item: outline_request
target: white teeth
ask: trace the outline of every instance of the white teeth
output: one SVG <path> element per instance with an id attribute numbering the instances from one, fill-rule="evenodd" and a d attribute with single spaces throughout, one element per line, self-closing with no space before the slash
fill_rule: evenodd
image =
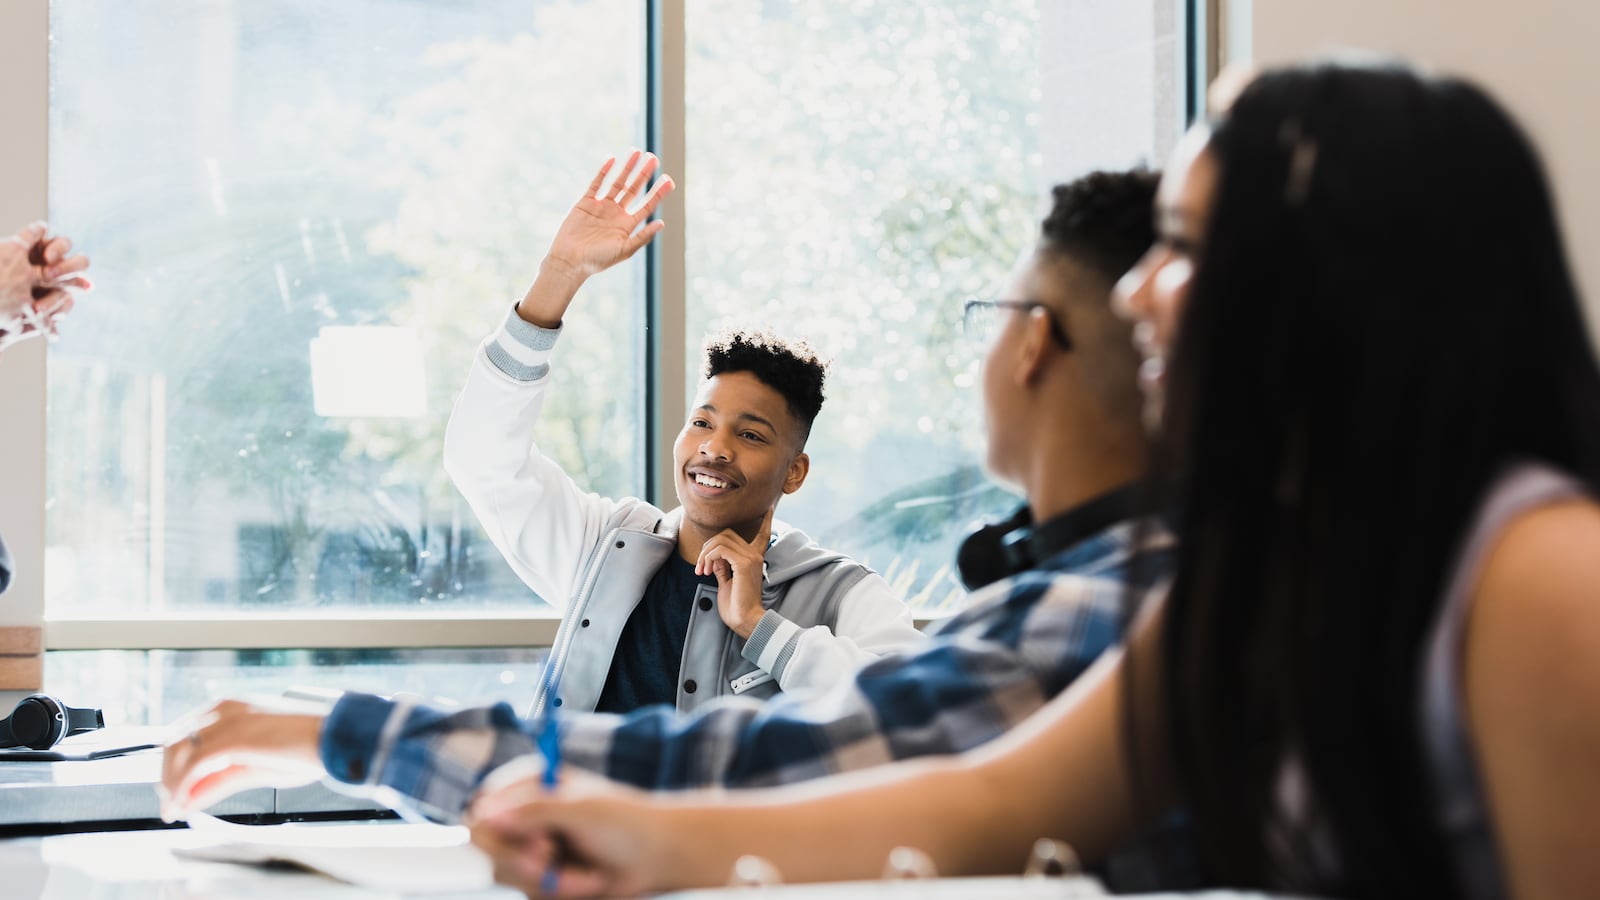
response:
<path id="1" fill-rule="evenodd" d="M 704 474 L 696 474 L 694 477 L 696 483 L 701 485 L 719 489 L 725 488 L 729 486 L 726 482 Z"/>

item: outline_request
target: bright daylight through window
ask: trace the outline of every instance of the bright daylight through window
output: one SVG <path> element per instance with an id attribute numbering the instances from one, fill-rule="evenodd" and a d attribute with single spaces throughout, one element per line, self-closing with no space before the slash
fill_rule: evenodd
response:
<path id="1" fill-rule="evenodd" d="M 427 611 L 533 610 L 541 603 L 498 557 L 440 467 L 441 433 L 475 347 L 527 286 L 563 212 L 602 156 L 646 143 L 648 3 L 637 0 L 340 0 L 216 0 L 174 12 L 152 31 L 146 4 L 75 0 L 51 8 L 50 211 L 93 256 L 98 291 L 49 357 L 47 618 L 285 613 L 395 616 Z M 1035 233 L 1047 187 L 1096 167 L 1160 162 L 1183 124 L 1183 0 L 977 1 L 925 4 L 863 0 L 693 0 L 683 4 L 686 159 L 666 159 L 687 217 L 686 371 L 645 371 L 646 289 L 642 257 L 590 283 L 569 317 L 540 443 L 584 488 L 616 497 L 644 492 L 646 379 L 697 379 L 702 337 L 715 326 L 761 324 L 809 340 L 835 363 L 811 444 L 812 476 L 779 514 L 828 546 L 862 557 L 931 612 L 960 602 L 949 566 L 957 538 L 975 517 L 1005 511 L 1017 501 L 984 478 L 977 349 L 959 338 L 962 301 L 993 292 Z M 425 693 L 522 701 L 542 650 L 368 650 L 69 651 L 49 654 L 50 685 L 127 685 L 129 717 L 172 715 L 199 694 L 310 681 L 395 691 L 416 682 Z M 665 447 L 681 422 L 663 423 Z"/>

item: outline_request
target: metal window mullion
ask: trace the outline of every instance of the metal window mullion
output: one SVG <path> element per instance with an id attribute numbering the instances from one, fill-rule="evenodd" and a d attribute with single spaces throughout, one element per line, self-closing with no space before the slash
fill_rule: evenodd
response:
<path id="1" fill-rule="evenodd" d="M 672 449 L 679 422 L 686 408 L 686 215 L 681 193 L 674 193 L 658 208 L 658 216 L 667 224 L 646 252 L 646 292 L 647 326 L 644 343 L 646 389 L 644 403 L 645 439 L 644 443 L 645 497 L 663 509 L 676 506 Z M 663 168 L 681 182 L 687 165 L 685 128 L 686 0 L 646 0 L 647 21 L 646 36 L 646 145 L 663 161 Z"/>

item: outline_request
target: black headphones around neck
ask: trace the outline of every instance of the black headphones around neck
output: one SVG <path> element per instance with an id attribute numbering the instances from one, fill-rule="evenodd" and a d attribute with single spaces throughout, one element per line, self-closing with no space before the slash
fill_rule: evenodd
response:
<path id="1" fill-rule="evenodd" d="M 0 722 L 0 747 L 27 747 L 37 750 L 47 750 L 64 737 L 104 728 L 103 712 L 99 709 L 70 707 L 53 697 L 43 694 L 33 694 L 19 702 L 10 715 Z"/>
<path id="2" fill-rule="evenodd" d="M 1130 485 L 1103 494 L 1043 523 L 1035 525 L 1029 507 L 1025 504 L 1007 519 L 979 525 L 964 538 L 957 551 L 956 566 L 964 587 L 973 591 L 1030 569 L 1062 550 L 1133 515 L 1138 497 L 1138 487 Z"/>

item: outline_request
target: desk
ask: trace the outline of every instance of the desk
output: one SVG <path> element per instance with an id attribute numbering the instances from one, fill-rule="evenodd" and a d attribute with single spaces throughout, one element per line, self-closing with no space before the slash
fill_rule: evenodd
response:
<path id="1" fill-rule="evenodd" d="M 397 900 L 408 897 L 442 900 L 522 900 L 522 894 L 503 887 L 483 886 L 431 893 L 360 887 L 308 872 L 203 861 L 178 855 L 185 850 L 215 844 L 217 837 L 203 829 L 76 834 L 0 841 L 0 895 L 7 900 L 271 900 L 282 896 L 305 900 Z M 692 891 L 662 896 L 658 900 L 972 900 L 989 896 L 1021 900 L 1078 900 L 1103 896 L 1095 882 L 1082 879 L 996 879 L 885 882 Z M 418 827 L 391 823 L 344 825 L 311 823 L 248 828 L 264 842 L 275 843 L 290 835 L 315 842 L 317 832 L 378 835 Z M 1213 892 L 1201 894 L 1147 894 L 1142 900 L 1271 900 L 1267 895 Z M 435 856 L 428 861 L 431 871 L 446 871 Z M 451 866 L 448 871 L 472 871 L 469 859 L 466 866 Z M 487 881 L 486 867 L 477 877 Z"/>
<path id="2" fill-rule="evenodd" d="M 160 810 L 156 787 L 160 779 L 160 752 L 152 750 L 103 760 L 54 762 L 0 761 L 0 829 L 13 834 L 31 827 L 159 819 Z M 218 816 L 245 815 L 281 816 L 342 812 L 360 815 L 384 810 L 372 801 L 347 795 L 320 783 L 292 789 L 255 789 L 236 794 L 209 810 Z M 83 735 L 62 742 L 60 749 L 76 751 L 159 740 L 164 729 L 107 729 L 108 734 Z"/>
<path id="3" fill-rule="evenodd" d="M 262 868 L 181 858 L 173 850 L 202 846 L 213 839 L 202 831 L 181 830 L 93 833 L 0 841 L 0 895 L 9 900 L 237 900 L 244 898 L 292 897 L 301 900 L 386 900 L 405 895 L 353 886 L 310 872 Z M 522 894 L 501 887 L 473 891 L 416 895 L 441 900 L 521 900 Z M 308 830 L 322 825 L 264 826 L 256 830 L 269 833 L 290 829 Z M 374 823 L 358 827 L 373 829 L 403 826 Z"/>

